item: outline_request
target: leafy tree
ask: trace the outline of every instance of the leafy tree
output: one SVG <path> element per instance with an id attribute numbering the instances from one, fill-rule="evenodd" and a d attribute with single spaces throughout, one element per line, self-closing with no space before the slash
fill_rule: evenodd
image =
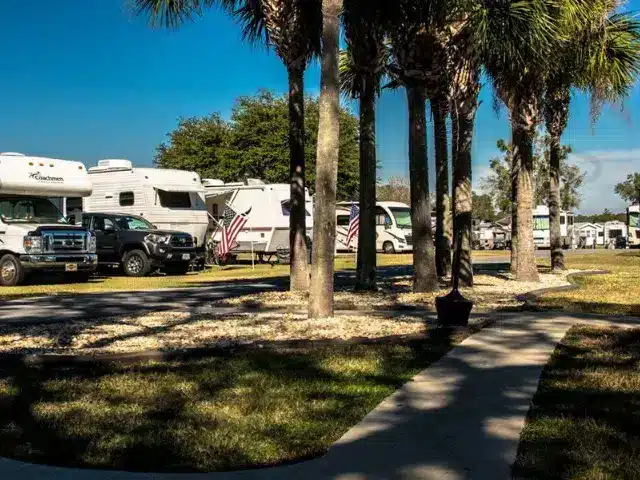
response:
<path id="1" fill-rule="evenodd" d="M 388 201 L 404 203 L 410 206 L 410 184 L 407 178 L 401 177 L 390 177 L 386 183 L 379 186 L 377 190 L 377 197 L 378 201 Z"/>
<path id="2" fill-rule="evenodd" d="M 259 178 L 268 183 L 289 183 L 289 127 L 287 98 L 268 91 L 262 91 L 256 95 L 237 98 L 229 123 L 222 120 L 219 114 L 198 118 L 180 119 L 177 129 L 168 134 L 169 140 L 158 147 L 154 162 L 159 167 L 195 170 L 204 178 L 217 178 L 227 182 L 243 180 L 247 178 Z M 340 136 L 338 198 L 342 200 L 352 199 L 357 195 L 359 186 L 358 167 L 358 119 L 349 111 L 341 107 L 340 112 L 341 129 Z M 318 127 L 318 99 L 308 97 L 305 102 L 305 155 L 308 167 L 309 189 L 314 194 Z"/>
<path id="3" fill-rule="evenodd" d="M 635 204 L 640 204 L 640 173 L 634 173 L 628 175 L 626 181 L 620 183 L 615 186 L 615 193 L 628 203 Z"/>
<path id="4" fill-rule="evenodd" d="M 493 203 L 491 195 L 487 194 L 478 194 L 475 192 L 473 192 L 473 218 L 482 220 L 493 221 L 497 220 L 497 216 Z"/>
<path id="5" fill-rule="evenodd" d="M 618 221 L 626 223 L 627 219 L 627 216 L 625 212 L 619 213 L 613 213 L 610 209 L 605 209 L 603 213 L 598 214 L 586 215 L 576 215 L 575 220 L 577 222 L 602 223 L 613 221 Z"/>

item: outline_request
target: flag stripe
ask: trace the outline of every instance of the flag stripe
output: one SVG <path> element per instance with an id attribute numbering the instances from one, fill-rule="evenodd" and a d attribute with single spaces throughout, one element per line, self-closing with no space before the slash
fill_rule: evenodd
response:
<path id="1" fill-rule="evenodd" d="M 358 236 L 359 230 L 359 208 L 355 204 L 352 205 L 350 213 L 348 230 L 346 240 L 346 246 L 349 247 L 351 242 L 354 238 Z"/>

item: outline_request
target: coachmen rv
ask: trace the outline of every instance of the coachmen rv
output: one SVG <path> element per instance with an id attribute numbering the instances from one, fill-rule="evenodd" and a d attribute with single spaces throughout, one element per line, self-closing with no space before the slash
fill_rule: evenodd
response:
<path id="1" fill-rule="evenodd" d="M 90 197 L 84 199 L 83 206 L 84 211 L 90 213 L 103 212 L 140 215 L 160 229 L 185 232 L 193 236 L 199 251 L 204 252 L 209 221 L 204 199 L 204 188 L 198 173 L 180 170 L 149 168 L 134 168 L 129 160 L 101 160 L 96 167 L 89 168 L 89 175 L 94 189 Z"/>
<path id="2" fill-rule="evenodd" d="M 234 249 L 234 253 L 246 253 L 271 254 L 276 253 L 279 248 L 289 248 L 290 194 L 290 186 L 286 184 L 266 184 L 260 180 L 250 179 L 243 183 L 225 183 L 219 180 L 209 179 L 204 179 L 205 194 L 208 211 L 212 218 L 210 228 L 214 242 L 219 242 L 221 238 L 221 230 L 219 226 L 228 207 L 236 214 L 245 214 L 248 220 L 236 239 L 238 246 Z M 313 218 L 313 200 L 306 189 L 306 225 L 308 242 L 312 240 Z"/>
<path id="3" fill-rule="evenodd" d="M 79 162 L 27 156 L 15 153 L 2 153 L 0 157 L 0 285 L 11 286 L 20 284 L 28 273 L 43 271 L 63 272 L 85 282 L 97 265 L 95 237 L 85 228 L 67 224 L 60 210 L 46 197 L 84 197 L 92 194 L 91 182 L 83 164 Z"/>

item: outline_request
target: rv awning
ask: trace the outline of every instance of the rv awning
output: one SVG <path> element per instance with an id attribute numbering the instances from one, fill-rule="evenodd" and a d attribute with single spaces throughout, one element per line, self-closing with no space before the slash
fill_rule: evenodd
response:
<path id="1" fill-rule="evenodd" d="M 204 187 L 197 185 L 157 185 L 153 188 L 157 190 L 162 190 L 168 192 L 191 192 L 200 193 L 204 192 Z"/>
<path id="2" fill-rule="evenodd" d="M 213 199 L 217 197 L 229 196 L 234 193 L 233 192 L 237 190 L 237 187 L 226 189 L 220 189 L 218 188 L 214 191 L 205 191 L 205 198 L 208 200 Z"/>

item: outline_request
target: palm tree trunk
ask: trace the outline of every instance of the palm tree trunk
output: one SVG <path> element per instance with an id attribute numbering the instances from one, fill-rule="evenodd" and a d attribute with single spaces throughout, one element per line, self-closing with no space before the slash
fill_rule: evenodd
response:
<path id="1" fill-rule="evenodd" d="M 553 270 L 565 270 L 564 255 L 562 245 L 560 218 L 560 137 L 550 133 L 550 184 L 549 199 L 550 231 L 551 265 Z"/>
<path id="2" fill-rule="evenodd" d="M 451 162 L 452 166 L 452 171 L 455 171 L 458 155 L 459 134 L 458 121 L 457 108 L 452 101 L 450 110 L 451 126 L 451 137 L 452 143 L 451 148 L 452 158 Z M 456 202 L 455 193 L 455 188 L 452 188 L 451 196 L 452 210 L 452 219 L 455 215 Z"/>
<path id="3" fill-rule="evenodd" d="M 360 187 L 359 197 L 360 211 L 357 260 L 356 282 L 355 289 L 360 291 L 367 290 L 376 290 L 376 236 L 375 217 L 376 195 L 376 168 L 377 164 L 376 151 L 375 112 L 376 92 L 376 77 L 369 76 L 364 79 L 364 84 L 360 99 Z"/>
<path id="4" fill-rule="evenodd" d="M 316 202 L 314 227 L 313 260 L 311 271 L 311 285 L 309 301 L 309 318 L 319 318 L 332 317 L 334 313 L 334 300 L 333 296 L 336 223 L 335 210 L 339 145 L 339 96 L 340 92 L 339 73 L 339 18 L 342 8 L 342 0 L 322 0 L 323 22 L 323 47 L 322 58 L 321 91 L 319 102 L 319 125 L 317 147 L 316 176 Z"/>
<path id="5" fill-rule="evenodd" d="M 304 111 L 304 67 L 290 66 L 288 70 L 289 84 L 289 124 L 290 146 L 290 196 L 291 202 L 290 219 L 290 243 L 291 253 L 290 276 L 290 290 L 295 291 L 307 290 L 309 286 L 308 259 L 306 236 L 305 160 Z"/>
<path id="6" fill-rule="evenodd" d="M 428 185 L 427 148 L 426 131 L 426 99 L 423 89 L 416 87 L 406 87 L 407 92 L 409 115 L 409 162 L 411 193 L 411 209 L 413 246 L 414 292 L 430 292 L 438 289 L 438 281 L 434 256 Z"/>
<path id="7" fill-rule="evenodd" d="M 448 147 L 446 123 L 447 107 L 446 98 L 435 94 L 430 100 L 434 126 L 435 163 L 436 171 L 436 264 L 438 277 L 447 277 L 451 271 L 451 243 L 450 232 L 447 226 L 447 220 L 451 212 L 451 202 L 449 194 L 449 180 Z"/>
<path id="8" fill-rule="evenodd" d="M 533 206 L 534 200 L 533 177 L 533 139 L 535 132 L 535 120 L 536 110 L 532 101 L 517 105 L 518 111 L 512 113 L 512 118 L 515 118 L 516 125 L 512 126 L 516 143 L 513 146 L 514 161 L 520 165 L 516 176 L 517 182 L 516 202 L 517 218 L 517 251 L 516 280 L 521 281 L 539 281 L 539 277 L 535 257 L 535 249 L 533 239 Z"/>
<path id="9" fill-rule="evenodd" d="M 477 91 L 460 104 L 458 111 L 458 157 L 455 164 L 453 182 L 455 194 L 454 234 L 455 240 L 454 245 L 458 244 L 458 235 L 462 236 L 459 263 L 460 271 L 458 272 L 460 284 L 469 287 L 473 286 L 472 239 L 472 145 L 474 122 L 478 104 Z"/>
<path id="10" fill-rule="evenodd" d="M 512 141 L 511 164 L 511 236 L 511 259 L 510 270 L 515 275 L 517 271 L 518 249 L 518 176 L 520 156 L 515 154 L 516 150 L 516 145 L 519 145 L 521 133 L 517 126 L 512 126 Z"/>

